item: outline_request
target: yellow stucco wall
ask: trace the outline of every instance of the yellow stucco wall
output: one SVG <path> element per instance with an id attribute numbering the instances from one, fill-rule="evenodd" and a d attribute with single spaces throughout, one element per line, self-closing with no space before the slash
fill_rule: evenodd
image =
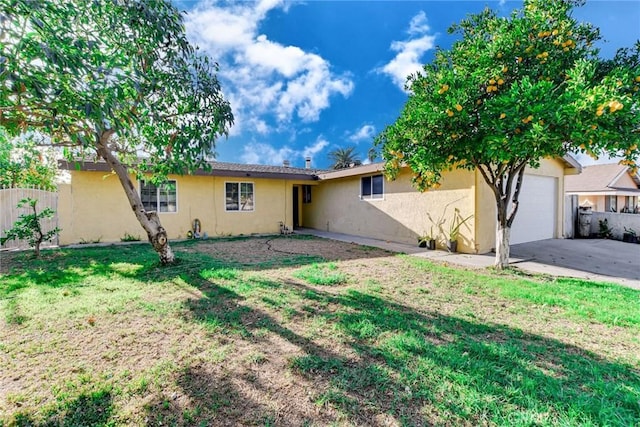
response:
<path id="1" fill-rule="evenodd" d="M 185 238 L 195 217 L 201 220 L 202 231 L 212 236 L 279 232 L 279 222 L 283 221 L 291 228 L 293 220 L 293 185 L 309 184 L 287 180 L 255 178 L 247 179 L 206 176 L 168 176 L 176 181 L 177 191 L 177 213 L 158 213 L 170 239 Z M 70 184 L 60 185 L 58 209 L 61 229 L 60 244 L 71 244 L 87 241 L 118 242 L 126 233 L 146 239 L 146 234 L 136 219 L 130 207 L 124 191 L 115 175 L 103 172 L 71 171 Z M 225 182 L 254 182 L 255 210 L 250 212 L 225 211 Z M 301 210 L 300 221 L 304 218 Z"/>
<path id="2" fill-rule="evenodd" d="M 384 181 L 384 199 L 360 200 L 361 177 L 370 175 L 361 175 L 325 180 L 312 190 L 312 203 L 304 205 L 305 226 L 318 229 L 413 244 L 417 244 L 417 236 L 429 232 L 431 224 L 427 214 L 429 213 L 435 222 L 444 217 L 445 221 L 440 230 L 434 229 L 439 245 L 445 245 L 445 234 L 448 230 L 455 208 L 459 209 L 463 218 L 475 213 L 475 181 L 473 172 L 457 171 L 444 173 L 441 188 L 423 193 L 417 191 L 411 186 L 409 170 L 404 170 L 395 181 Z M 466 223 L 461 229 L 459 240 L 459 252 L 475 252 L 474 234 L 475 218 Z"/>
<path id="3" fill-rule="evenodd" d="M 382 199 L 360 200 L 361 177 L 378 173 L 312 181 L 298 182 L 280 179 L 251 178 L 245 179 L 207 176 L 170 176 L 177 184 L 177 212 L 158 214 L 171 239 L 185 238 L 194 218 L 201 219 L 202 231 L 212 236 L 279 232 L 279 222 L 284 221 L 289 227 L 293 227 L 293 191 L 299 191 L 298 205 L 300 226 L 412 244 L 417 243 L 417 237 L 430 232 L 432 221 L 436 223 L 443 219 L 441 227 L 433 226 L 440 248 L 445 245 L 447 233 L 456 208 L 463 219 L 472 214 L 472 219 L 462 226 L 458 241 L 459 251 L 469 253 L 485 253 L 495 246 L 495 202 L 493 194 L 478 172 L 458 171 L 444 172 L 441 188 L 420 193 L 411 186 L 409 169 L 405 169 L 395 181 L 384 181 L 384 195 Z M 71 244 L 86 241 L 116 242 L 128 234 L 146 239 L 146 234 L 137 221 L 116 176 L 107 172 L 71 171 L 70 184 L 60 184 L 58 209 L 61 231 L 60 244 Z M 254 182 L 255 210 L 250 212 L 225 211 L 225 182 Z M 540 169 L 527 170 L 527 174 L 552 176 L 557 178 L 558 188 L 556 237 L 563 236 L 564 174 L 565 164 L 558 160 L 543 160 Z M 312 203 L 302 203 L 302 185 L 312 185 Z"/>
<path id="4" fill-rule="evenodd" d="M 476 206 L 476 215 L 478 219 L 478 224 L 476 238 L 477 250 L 480 254 L 488 252 L 495 247 L 495 235 L 497 218 L 495 197 L 491 189 L 485 182 L 481 174 L 477 170 L 475 173 L 477 186 L 476 197 L 478 202 Z M 538 169 L 526 168 L 525 174 L 534 175 L 550 176 L 557 178 L 556 223 L 556 233 L 555 238 L 562 238 L 564 222 L 563 220 L 564 204 L 564 183 L 565 165 L 561 160 L 555 159 L 543 159 Z M 521 193 L 521 197 L 527 197 Z"/>

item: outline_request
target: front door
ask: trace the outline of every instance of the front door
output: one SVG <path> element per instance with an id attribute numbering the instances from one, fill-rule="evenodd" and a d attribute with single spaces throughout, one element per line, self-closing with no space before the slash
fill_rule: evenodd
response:
<path id="1" fill-rule="evenodd" d="M 293 186 L 293 225 L 294 229 L 300 227 L 299 214 L 299 187 L 297 186 Z"/>

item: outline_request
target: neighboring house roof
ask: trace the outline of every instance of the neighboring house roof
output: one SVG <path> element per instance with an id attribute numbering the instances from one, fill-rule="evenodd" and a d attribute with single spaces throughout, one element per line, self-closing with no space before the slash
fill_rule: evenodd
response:
<path id="1" fill-rule="evenodd" d="M 583 167 L 581 175 L 569 175 L 565 177 L 565 192 L 569 194 L 587 193 L 594 194 L 612 194 L 626 195 L 624 193 L 640 193 L 640 175 L 631 173 L 631 169 L 624 165 L 620 165 L 615 162 L 610 164 L 606 164 L 587 166 Z M 624 179 L 627 174 L 628 178 Z"/>
<path id="2" fill-rule="evenodd" d="M 318 180 L 318 174 L 324 172 L 323 170 L 299 168 L 284 166 L 256 165 L 232 163 L 220 162 L 210 162 L 211 170 L 198 169 L 193 175 L 200 176 L 248 177 L 257 178 L 293 179 L 298 180 Z M 63 160 L 59 161 L 59 168 L 66 170 L 97 171 L 110 172 L 111 168 L 103 161 L 96 162 L 90 161 L 72 161 Z"/>

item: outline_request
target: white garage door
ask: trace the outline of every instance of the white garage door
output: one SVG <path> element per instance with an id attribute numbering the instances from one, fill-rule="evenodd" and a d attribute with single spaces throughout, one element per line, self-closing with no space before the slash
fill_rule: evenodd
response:
<path id="1" fill-rule="evenodd" d="M 547 239 L 556 237 L 557 193 L 558 189 L 557 178 L 553 177 L 533 175 L 529 175 L 525 174 L 523 178 L 523 184 L 519 199 L 519 208 L 512 226 L 510 243 L 514 244 Z"/>

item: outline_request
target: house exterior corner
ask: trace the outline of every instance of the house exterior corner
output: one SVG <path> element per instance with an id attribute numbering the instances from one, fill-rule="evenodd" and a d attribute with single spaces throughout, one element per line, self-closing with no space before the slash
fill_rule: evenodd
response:
<path id="1" fill-rule="evenodd" d="M 330 173 L 320 176 L 320 185 L 315 187 L 312 202 L 304 206 L 305 226 L 317 229 L 410 244 L 417 244 L 418 236 L 429 234 L 432 227 L 438 246 L 442 248 L 446 246 L 447 234 L 456 209 L 463 219 L 475 214 L 475 182 L 473 173 L 468 171 L 454 171 L 445 173 L 440 188 L 420 193 L 411 184 L 411 173 L 407 168 L 403 169 L 397 179 L 390 181 L 382 176 L 382 164 L 374 164 Z M 475 237 L 476 222 L 473 217 L 461 227 L 458 246 L 460 252 L 477 253 Z M 374 188 L 377 180 L 383 184 L 379 189 Z"/>

